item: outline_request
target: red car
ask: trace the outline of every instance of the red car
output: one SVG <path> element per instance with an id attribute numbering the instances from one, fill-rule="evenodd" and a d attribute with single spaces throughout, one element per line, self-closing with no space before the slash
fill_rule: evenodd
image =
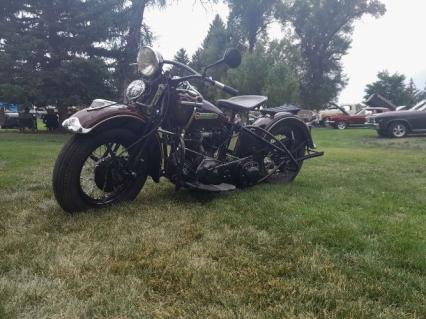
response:
<path id="1" fill-rule="evenodd" d="M 345 129 L 349 127 L 364 127 L 367 120 L 367 117 L 372 115 L 377 114 L 385 113 L 391 111 L 387 108 L 383 108 L 379 107 L 372 108 L 368 107 L 370 108 L 365 108 L 360 111 L 354 115 L 343 114 L 335 115 L 328 117 L 326 123 L 332 127 L 336 129 L 341 129 L 341 130 Z"/>

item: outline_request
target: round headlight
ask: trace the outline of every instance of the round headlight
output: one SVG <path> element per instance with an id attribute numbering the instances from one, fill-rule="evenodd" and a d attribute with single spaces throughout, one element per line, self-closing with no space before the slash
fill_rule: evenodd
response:
<path id="1" fill-rule="evenodd" d="M 162 57 L 155 51 L 151 48 L 147 47 L 142 47 L 139 51 L 137 60 L 138 68 L 142 75 L 147 78 L 151 78 L 155 76 L 158 72 L 160 68 L 160 64 L 162 63 Z"/>
<path id="2" fill-rule="evenodd" d="M 128 100 L 133 101 L 137 99 L 143 95 L 146 90 L 146 84 L 141 80 L 138 80 L 131 82 L 126 91 L 126 95 L 128 99 Z"/>

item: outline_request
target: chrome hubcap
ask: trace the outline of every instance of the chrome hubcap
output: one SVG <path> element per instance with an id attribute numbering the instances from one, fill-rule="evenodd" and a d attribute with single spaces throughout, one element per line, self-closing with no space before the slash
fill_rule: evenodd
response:
<path id="1" fill-rule="evenodd" d="M 341 122 L 339 123 L 338 124 L 338 128 L 341 129 L 345 129 L 346 127 L 346 123 Z"/>
<path id="2" fill-rule="evenodd" d="M 399 124 L 395 126 L 393 130 L 393 134 L 397 137 L 403 137 L 405 135 L 406 131 L 406 129 L 404 125 Z"/>

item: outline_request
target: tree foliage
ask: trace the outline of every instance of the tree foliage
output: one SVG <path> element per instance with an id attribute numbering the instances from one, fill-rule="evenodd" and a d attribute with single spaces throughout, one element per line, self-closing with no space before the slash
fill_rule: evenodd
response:
<path id="1" fill-rule="evenodd" d="M 143 44 L 149 44 L 152 37 L 148 27 L 143 24 L 143 15 L 145 7 L 151 5 L 164 5 L 166 1 L 142 0 L 123 1 L 119 0 L 58 0 L 54 1 L 38 0 L 16 0 L 6 3 L 0 12 L 0 27 L 2 31 L 0 41 L 0 66 L 0 99 L 13 102 L 42 105 L 50 104 L 65 106 L 71 103 L 88 104 L 91 99 L 101 96 L 108 98 L 117 97 L 118 93 L 123 91 L 126 82 L 133 75 L 129 65 L 136 60 L 138 48 Z"/>
<path id="2" fill-rule="evenodd" d="M 418 91 L 412 78 L 407 86 L 405 82 L 407 80 L 405 75 L 397 73 L 391 74 L 387 71 L 383 71 L 378 73 L 377 77 L 377 81 L 367 85 L 365 92 L 366 93 L 365 97 L 366 99 L 373 94 L 377 93 L 381 95 L 392 102 L 396 105 L 400 106 L 404 105 L 408 106 L 412 106 L 417 103 L 421 96 L 418 95 Z"/>
<path id="3" fill-rule="evenodd" d="M 275 6 L 281 1 L 275 0 L 227 0 L 230 10 L 228 26 L 231 32 L 235 37 L 236 33 L 240 38 L 238 42 L 243 45 L 248 44 L 249 52 L 253 52 L 254 49 L 259 36 L 267 32 L 267 28 L 273 18 Z"/>
<path id="4" fill-rule="evenodd" d="M 87 104 L 95 97 L 119 98 L 130 81 L 137 76 L 130 64 L 135 63 L 138 50 L 142 45 L 152 45 L 153 37 L 149 27 L 143 22 L 146 9 L 151 6 L 164 7 L 172 0 L 14 0 L 5 2 L 0 8 L 0 101 L 41 105 L 52 104 L 63 106 L 78 104 Z M 225 0 L 231 12 L 226 23 L 217 15 L 211 24 L 205 39 L 190 60 L 186 51 L 182 49 L 177 52 L 175 59 L 200 71 L 206 66 L 215 62 L 222 57 L 227 48 L 236 47 L 245 52 L 241 68 L 231 71 L 225 66 L 215 68 L 209 71 L 209 75 L 222 82 L 228 81 L 245 94 L 264 94 L 269 96 L 271 106 L 286 103 L 300 103 L 306 107 L 320 107 L 336 97 L 345 84 L 341 60 L 350 47 L 354 21 L 367 14 L 379 17 L 386 10 L 379 0 Z M 268 26 L 276 17 L 282 21 L 285 32 L 280 40 L 272 41 L 268 39 Z M 221 96 L 217 90 L 198 83 L 199 90 L 210 100 Z M 411 97 L 421 95 L 412 83 L 406 89 Z M 182 75 L 178 70 L 172 69 L 173 74 Z"/>
<path id="5" fill-rule="evenodd" d="M 347 53 L 352 41 L 351 36 L 354 29 L 353 25 L 355 21 L 365 15 L 371 15 L 377 17 L 384 14 L 385 6 L 378 0 L 295 0 L 289 5 L 282 5 L 277 14 L 285 25 L 290 22 L 295 34 L 297 43 L 301 53 L 302 59 L 303 77 L 301 83 L 301 101 L 306 108 L 322 106 L 336 97 L 346 84 L 341 62 L 342 57 Z"/>
<path id="6" fill-rule="evenodd" d="M 176 53 L 174 57 L 174 60 L 178 62 L 182 63 L 186 65 L 189 65 L 191 61 L 190 60 L 186 51 L 183 47 L 176 52 Z M 184 76 L 188 73 L 187 72 L 178 67 L 173 67 L 171 71 L 172 75 L 175 76 Z"/>
<path id="7" fill-rule="evenodd" d="M 224 54 L 229 45 L 229 34 L 225 24 L 218 14 L 216 15 L 210 26 L 209 30 L 200 48 L 195 53 L 192 58 L 191 65 L 195 70 L 202 71 L 207 66 L 214 63 L 223 57 Z M 217 97 L 218 92 L 213 88 L 209 88 L 203 83 L 196 83 L 200 91 L 206 98 L 213 99 Z M 222 79 L 226 73 L 226 66 L 220 66 L 212 69 L 209 73 L 212 77 L 218 80 Z"/>
<path id="8" fill-rule="evenodd" d="M 413 78 L 410 78 L 410 80 L 406 89 L 407 97 L 408 95 L 407 104 L 409 106 L 414 106 L 419 100 L 421 93 L 422 92 L 418 90 L 414 82 Z"/>
<path id="9" fill-rule="evenodd" d="M 114 94 L 111 84 L 111 79 L 105 61 L 91 54 L 91 49 L 94 44 L 105 41 L 113 35 L 119 35 L 124 26 L 118 23 L 111 24 L 111 10 L 119 5 L 117 0 L 90 0 L 86 1 L 78 0 L 62 0 L 54 1 L 32 0 L 17 0 L 10 3 L 3 9 L 0 28 L 4 31 L 1 36 L 2 45 L 0 51 L 0 84 L 0 99 L 27 104 L 36 104 L 40 105 L 53 104 L 61 106 L 71 103 L 87 103 L 98 94 L 103 94 L 107 98 Z"/>
<path id="10" fill-rule="evenodd" d="M 246 54 L 243 58 L 241 66 L 237 69 L 229 71 L 226 81 L 239 89 L 241 94 L 261 94 L 269 97 L 268 105 L 273 106 L 277 106 L 288 103 L 298 104 L 299 100 L 299 78 L 293 50 L 291 48 L 285 40 L 281 41 L 274 41 L 267 45 L 259 43 L 256 47 L 252 54 Z"/>

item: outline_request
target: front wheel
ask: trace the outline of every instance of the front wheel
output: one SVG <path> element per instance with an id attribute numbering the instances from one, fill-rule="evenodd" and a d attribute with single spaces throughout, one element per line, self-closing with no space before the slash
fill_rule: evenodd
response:
<path id="1" fill-rule="evenodd" d="M 400 122 L 394 122 L 396 123 L 392 123 L 389 128 L 389 135 L 394 138 L 401 138 L 405 137 L 408 133 L 408 129 L 406 125 L 404 123 Z"/>
<path id="2" fill-rule="evenodd" d="M 147 174 L 141 163 L 136 171 L 130 171 L 127 164 L 131 155 L 136 150 L 128 148 L 138 139 L 132 132 L 122 129 L 112 129 L 106 132 L 100 132 L 94 135 L 74 135 L 63 148 L 56 162 L 53 174 L 53 188 L 55 196 L 60 206 L 67 212 L 72 213 L 94 208 L 100 208 L 123 201 L 134 200 L 144 185 L 147 178 Z"/>
<path id="3" fill-rule="evenodd" d="M 340 130 L 345 130 L 348 126 L 349 125 L 345 122 L 341 121 L 342 122 L 338 122 L 336 125 L 336 128 Z"/>

